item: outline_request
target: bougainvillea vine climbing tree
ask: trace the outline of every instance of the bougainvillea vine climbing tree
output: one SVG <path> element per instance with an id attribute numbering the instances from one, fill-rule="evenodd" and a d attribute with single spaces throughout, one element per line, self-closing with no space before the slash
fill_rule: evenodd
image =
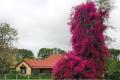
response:
<path id="1" fill-rule="evenodd" d="M 103 76 L 105 73 L 105 64 L 106 58 L 110 55 L 108 49 L 105 44 L 105 37 L 103 33 L 107 27 L 104 23 L 105 22 L 105 18 L 108 18 L 108 12 L 107 10 L 101 11 L 98 10 L 95 5 L 94 2 L 90 1 L 83 4 L 79 5 L 75 7 L 70 19 L 72 20 L 69 22 L 71 31 L 72 39 L 71 38 L 72 46 L 72 51 L 67 54 L 65 54 L 63 58 L 54 66 L 53 73 L 54 77 L 56 80 L 61 79 L 59 80 L 68 79 L 101 79 L 105 78 Z"/>

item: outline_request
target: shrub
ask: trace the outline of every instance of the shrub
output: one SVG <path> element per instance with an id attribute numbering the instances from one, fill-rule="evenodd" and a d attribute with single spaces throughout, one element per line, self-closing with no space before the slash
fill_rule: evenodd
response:
<path id="1" fill-rule="evenodd" d="M 55 66 L 53 70 L 53 74 L 55 79 L 62 79 L 60 80 L 67 79 L 102 79 L 104 74 L 105 74 L 105 64 L 106 58 L 110 55 L 109 52 L 108 48 L 105 45 L 105 38 L 103 34 L 104 31 L 107 27 L 104 23 L 106 17 L 107 19 L 108 15 L 107 11 L 102 12 L 98 10 L 97 9 L 94 3 L 90 1 L 85 4 L 82 4 L 75 7 L 71 17 L 71 22 L 69 23 L 71 27 L 70 26 L 72 37 L 71 42 L 72 40 L 72 46 L 73 50 L 63 57 Z"/>

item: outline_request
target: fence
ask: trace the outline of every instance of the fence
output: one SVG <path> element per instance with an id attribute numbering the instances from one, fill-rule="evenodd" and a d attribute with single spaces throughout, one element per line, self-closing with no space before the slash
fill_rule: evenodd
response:
<path id="1" fill-rule="evenodd" d="M 14 74 L 16 75 L 6 74 L 0 74 L 0 80 L 46 80 L 44 79 L 48 80 L 52 80 L 52 75 L 50 74 L 44 74 L 30 75 L 20 75 Z"/>

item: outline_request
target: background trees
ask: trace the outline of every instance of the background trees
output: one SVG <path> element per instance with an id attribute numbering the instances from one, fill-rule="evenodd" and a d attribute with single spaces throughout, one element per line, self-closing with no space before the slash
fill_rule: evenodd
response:
<path id="1" fill-rule="evenodd" d="M 46 58 L 52 54 L 61 54 L 65 53 L 65 51 L 59 48 L 41 48 L 38 53 L 38 56 L 37 57 L 41 59 L 42 59 Z"/>
<path id="2" fill-rule="evenodd" d="M 25 59 L 31 59 L 35 58 L 33 52 L 31 50 L 23 49 L 18 49 L 18 51 L 16 55 L 17 60 L 18 62 Z"/>
<path id="3" fill-rule="evenodd" d="M 112 53 L 111 58 L 113 60 L 120 60 L 120 50 L 116 49 L 110 49 L 111 55 Z"/>
<path id="4" fill-rule="evenodd" d="M 11 67 L 15 62 L 16 49 L 12 46 L 12 44 L 16 39 L 17 41 L 17 33 L 18 35 L 17 31 L 8 24 L 6 23 L 1 23 L 0 26 L 0 73 L 4 73 L 9 72 L 10 65 Z"/>

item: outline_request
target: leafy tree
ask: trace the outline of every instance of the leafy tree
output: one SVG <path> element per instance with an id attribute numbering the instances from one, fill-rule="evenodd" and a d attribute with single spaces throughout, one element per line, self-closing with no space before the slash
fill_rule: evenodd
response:
<path id="1" fill-rule="evenodd" d="M 111 55 L 111 57 L 107 60 L 106 71 L 107 71 L 105 77 L 106 80 L 108 79 L 109 80 L 110 79 L 115 80 L 119 80 L 120 78 L 120 59 L 119 61 L 120 50 L 116 49 L 110 49 Z"/>
<path id="2" fill-rule="evenodd" d="M 38 57 L 42 59 L 46 58 L 52 54 L 59 54 L 57 53 L 62 54 L 65 52 L 65 51 L 59 48 L 41 48 L 38 53 Z"/>
<path id="3" fill-rule="evenodd" d="M 18 34 L 16 30 L 14 28 L 10 27 L 10 25 L 6 23 L 1 23 L 0 26 L 0 73 L 4 73 L 9 72 L 9 70 L 10 66 L 11 66 L 15 63 L 15 59 L 16 49 L 12 46 L 13 42 L 17 40 L 17 34 Z"/>
<path id="4" fill-rule="evenodd" d="M 120 69 L 119 71 L 115 71 L 105 75 L 105 80 L 120 80 Z"/>
<path id="5" fill-rule="evenodd" d="M 120 50 L 116 49 L 109 49 L 111 54 L 111 58 L 110 56 L 107 60 L 106 67 L 107 73 L 111 73 L 111 70 L 113 72 L 117 70 L 113 70 L 116 69 L 120 70 L 120 69 L 116 67 L 120 67 L 116 65 L 119 65 L 120 60 L 119 62 L 119 60 Z M 116 68 L 114 68 L 114 67 L 115 67 Z"/>
<path id="6" fill-rule="evenodd" d="M 46 58 L 47 57 L 51 54 L 52 54 L 53 50 L 48 48 L 41 48 L 38 53 L 38 57 L 42 59 Z"/>
<path id="7" fill-rule="evenodd" d="M 28 58 L 34 58 L 34 55 L 32 51 L 31 50 L 23 49 L 18 49 L 18 52 L 16 56 L 18 60 L 22 59 L 21 60 Z"/>
<path id="8" fill-rule="evenodd" d="M 105 39 L 103 33 L 107 27 L 108 26 L 104 24 L 105 20 L 108 19 L 108 12 L 107 10 L 103 11 L 105 10 L 100 11 L 95 5 L 93 2 L 90 1 L 84 4 L 79 5 L 74 8 L 74 12 L 72 13 L 70 25 L 72 37 L 72 51 L 65 55 L 55 66 L 53 70 L 53 74 L 56 80 L 58 79 L 62 80 L 67 79 L 102 79 L 105 77 L 103 76 L 105 73 L 105 64 L 106 60 L 110 55 L 108 48 L 105 45 Z"/>
<path id="9" fill-rule="evenodd" d="M 56 53 L 63 54 L 65 53 L 65 51 L 59 48 L 52 48 L 52 53 Z"/>
<path id="10" fill-rule="evenodd" d="M 13 42 L 14 41 L 18 39 L 17 36 L 18 33 L 17 32 L 14 28 L 10 27 L 10 25 L 6 23 L 1 23 L 0 26 L 0 44 L 5 47 L 11 47 Z"/>
<path id="11" fill-rule="evenodd" d="M 107 80 L 111 80 L 109 79 L 114 80 L 119 80 L 120 78 L 120 61 L 111 59 L 109 59 L 107 64 L 106 69 L 107 70 L 105 75 L 105 79 Z"/>
<path id="12" fill-rule="evenodd" d="M 110 49 L 111 54 L 112 54 L 111 58 L 114 60 L 119 60 L 119 59 L 120 55 L 119 57 L 120 53 L 120 50 L 116 49 Z"/>
<path id="13" fill-rule="evenodd" d="M 108 65 L 108 69 L 109 73 L 117 71 L 120 71 L 120 61 L 113 60 L 112 59 L 111 64 Z"/>

